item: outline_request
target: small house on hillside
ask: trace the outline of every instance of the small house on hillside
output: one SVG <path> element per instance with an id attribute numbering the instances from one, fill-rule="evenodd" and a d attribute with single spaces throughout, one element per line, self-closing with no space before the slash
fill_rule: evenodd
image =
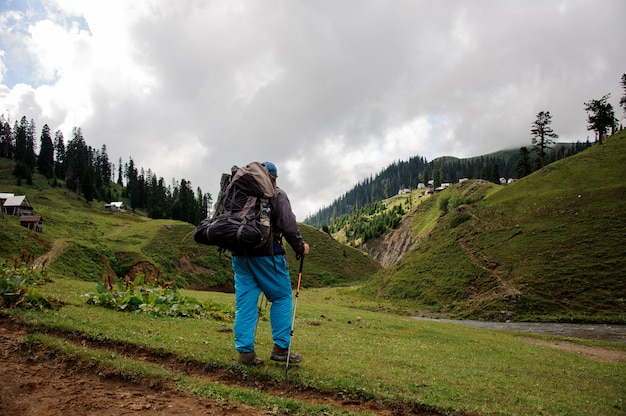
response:
<path id="1" fill-rule="evenodd" d="M 118 201 L 116 202 L 112 202 L 104 206 L 105 210 L 110 211 L 122 211 L 124 210 L 124 206 L 123 202 Z"/>
<path id="2" fill-rule="evenodd" d="M 32 230 L 39 232 L 43 232 L 43 219 L 41 216 L 25 215 L 20 216 L 20 225 Z"/>
<path id="3" fill-rule="evenodd" d="M 13 197 L 16 196 L 12 193 L 0 193 L 0 207 L 2 207 L 5 201 L 10 197 Z"/>
<path id="4" fill-rule="evenodd" d="M 16 196 L 8 197 L 4 202 L 2 206 L 3 211 L 9 215 L 33 215 L 33 208 L 28 201 L 28 199 L 23 195 L 20 196 Z"/>

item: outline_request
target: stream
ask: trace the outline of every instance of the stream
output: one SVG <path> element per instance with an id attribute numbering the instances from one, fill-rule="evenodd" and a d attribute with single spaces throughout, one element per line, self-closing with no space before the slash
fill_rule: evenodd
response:
<path id="1" fill-rule="evenodd" d="M 581 338 L 599 340 L 622 343 L 626 344 L 626 325 L 602 324 L 586 324 L 552 323 L 520 322 L 499 322 L 467 320 L 460 320 L 440 319 L 420 317 L 414 317 L 415 319 L 429 321 L 452 323 L 487 329 L 512 331 L 556 335 L 567 337 Z"/>

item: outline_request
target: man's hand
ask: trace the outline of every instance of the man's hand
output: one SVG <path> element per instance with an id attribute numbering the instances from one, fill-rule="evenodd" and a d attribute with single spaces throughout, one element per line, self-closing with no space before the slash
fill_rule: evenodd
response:
<path id="1" fill-rule="evenodd" d="M 304 249 L 302 254 L 305 255 L 307 255 L 309 252 L 309 247 L 308 243 L 304 242 Z"/>

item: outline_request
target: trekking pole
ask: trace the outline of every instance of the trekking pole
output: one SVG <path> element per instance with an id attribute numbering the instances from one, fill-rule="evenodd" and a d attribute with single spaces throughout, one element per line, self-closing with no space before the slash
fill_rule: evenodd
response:
<path id="1" fill-rule="evenodd" d="M 256 320 L 254 335 L 256 339 L 256 335 L 259 321 L 261 320 L 262 314 L 262 307 L 264 298 L 264 294 L 262 291 L 259 297 L 257 322 Z"/>
<path id="2" fill-rule="evenodd" d="M 285 376 L 286 378 L 289 365 L 290 354 L 291 348 L 291 343 L 294 332 L 296 313 L 299 295 L 303 268 L 304 254 L 300 258 L 300 262 L 298 278 L 297 286 L 296 290 L 294 308 L 293 306 L 292 322 L 288 347 L 286 364 L 285 369 Z"/>

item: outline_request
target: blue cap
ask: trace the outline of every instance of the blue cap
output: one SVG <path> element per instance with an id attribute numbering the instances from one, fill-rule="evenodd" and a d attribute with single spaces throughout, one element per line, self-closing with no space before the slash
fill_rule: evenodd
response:
<path id="1" fill-rule="evenodd" d="M 267 169 L 269 172 L 273 177 L 277 177 L 277 169 L 275 165 L 271 162 L 264 162 L 263 164 Z"/>

